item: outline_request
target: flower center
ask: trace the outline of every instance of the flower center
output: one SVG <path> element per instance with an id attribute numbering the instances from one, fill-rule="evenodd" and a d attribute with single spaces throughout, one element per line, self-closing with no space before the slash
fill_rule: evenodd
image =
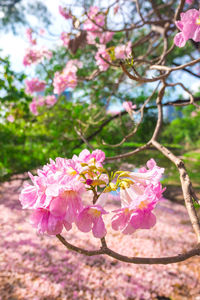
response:
<path id="1" fill-rule="evenodd" d="M 138 207 L 139 209 L 143 209 L 147 207 L 148 203 L 147 204 L 147 200 L 143 201 L 142 200 Z"/>
<path id="2" fill-rule="evenodd" d="M 102 212 L 98 210 L 93 208 L 90 208 L 89 210 L 89 214 L 90 214 L 95 217 L 100 217 L 101 213 Z"/>
<path id="3" fill-rule="evenodd" d="M 77 173 L 76 169 L 75 171 L 71 166 L 68 170 L 67 168 L 67 171 L 66 171 L 68 175 L 73 176 L 75 176 Z"/>

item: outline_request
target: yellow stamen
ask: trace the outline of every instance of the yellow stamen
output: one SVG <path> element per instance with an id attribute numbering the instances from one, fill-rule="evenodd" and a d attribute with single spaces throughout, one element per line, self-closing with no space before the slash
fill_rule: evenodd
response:
<path id="1" fill-rule="evenodd" d="M 124 210 L 124 214 L 127 215 L 129 214 L 129 208 L 125 208 Z"/>
<path id="2" fill-rule="evenodd" d="M 98 210 L 93 208 L 90 208 L 88 212 L 90 212 L 88 213 L 95 217 L 100 217 L 101 213 L 102 212 Z"/>
<path id="3" fill-rule="evenodd" d="M 196 24 L 199 25 L 200 25 L 200 17 L 196 20 Z"/>
<path id="4" fill-rule="evenodd" d="M 140 209 L 146 208 L 148 203 L 147 203 L 146 199 L 145 201 L 141 201 L 140 205 L 137 207 Z"/>
<path id="5" fill-rule="evenodd" d="M 73 176 L 77 175 L 77 171 L 75 170 L 71 167 L 67 170 L 67 174 L 71 176 Z"/>

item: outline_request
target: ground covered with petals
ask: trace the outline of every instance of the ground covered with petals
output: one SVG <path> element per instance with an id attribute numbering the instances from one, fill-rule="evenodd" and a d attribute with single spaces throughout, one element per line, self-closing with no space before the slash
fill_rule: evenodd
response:
<path id="1" fill-rule="evenodd" d="M 163 297 L 179 300 L 197 299 L 200 294 L 200 259 L 195 257 L 178 264 L 164 265 L 136 265 L 123 263 L 105 256 L 88 257 L 68 251 L 54 236 L 42 235 L 37 234 L 35 230 L 28 222 L 30 212 L 22 210 L 18 198 L 22 184 L 20 180 L 5 183 L 0 185 L 0 267 L 0 300 L 28 299 L 41 300 L 66 300 L 70 299 L 81 300 L 89 299 L 102 300 L 167 299 Z M 108 246 L 119 253 L 131 256 L 141 256 L 152 257 L 174 255 L 192 248 L 195 243 L 195 238 L 184 206 L 164 200 L 156 208 L 157 223 L 151 230 L 140 230 L 131 235 L 124 235 L 119 232 L 113 231 L 110 225 L 107 226 L 108 233 L 106 237 Z M 100 245 L 99 240 L 94 238 L 92 233 L 82 233 L 74 226 L 72 231 L 62 233 L 68 241 L 82 247 L 89 249 L 95 249 Z M 119 209 L 119 202 L 115 199 L 110 199 L 109 209 Z M 110 224 L 110 215 L 105 215 L 106 224 Z"/>

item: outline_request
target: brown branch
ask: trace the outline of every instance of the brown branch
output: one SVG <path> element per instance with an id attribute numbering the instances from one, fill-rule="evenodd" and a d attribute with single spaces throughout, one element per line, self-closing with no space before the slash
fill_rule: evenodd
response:
<path id="1" fill-rule="evenodd" d="M 195 77 L 200 78 L 200 75 L 193 73 L 191 70 L 184 68 L 181 69 L 186 72 Z M 171 63 L 176 66 L 181 66 L 181 65 L 175 62 Z"/>
<path id="2" fill-rule="evenodd" d="M 141 77 L 137 77 L 129 73 L 124 64 L 122 63 L 120 63 L 120 65 L 124 73 L 131 79 L 135 81 L 137 81 L 141 83 L 153 82 L 164 79 L 165 78 L 170 74 L 170 70 L 169 72 L 168 69 L 166 73 L 154 78 L 147 78 Z M 150 69 L 152 69 L 151 66 Z M 161 67 L 163 66 L 158 66 Z"/>
<path id="3" fill-rule="evenodd" d="M 110 157 L 106 157 L 105 162 L 118 159 L 122 159 L 123 158 L 132 156 L 134 154 L 138 153 L 142 151 L 150 148 L 151 146 L 150 142 L 149 142 L 145 144 L 144 145 L 139 147 L 132 151 L 125 153 Z"/>
<path id="4" fill-rule="evenodd" d="M 168 149 L 162 145 L 157 142 L 156 140 L 152 139 L 151 144 L 161 152 L 165 156 L 174 163 L 177 167 L 179 172 L 182 189 L 186 207 L 194 230 L 196 234 L 198 242 L 200 242 L 200 224 L 193 202 L 193 198 L 191 194 L 191 188 L 192 184 L 189 177 L 184 164 L 182 160 L 178 158 Z"/>
<path id="5" fill-rule="evenodd" d="M 91 256 L 100 255 L 104 254 L 123 262 L 135 264 L 168 264 L 175 263 L 187 260 L 187 259 L 197 255 L 199 256 L 200 254 L 200 245 L 198 244 L 197 243 L 196 247 L 184 253 L 173 256 L 165 257 L 154 258 L 142 257 L 130 257 L 122 255 L 108 248 L 106 243 L 105 238 L 101 239 L 102 247 L 98 250 L 86 250 L 73 245 L 65 240 L 65 239 L 62 235 L 58 234 L 56 236 L 63 245 L 68 249 L 87 256 Z"/>

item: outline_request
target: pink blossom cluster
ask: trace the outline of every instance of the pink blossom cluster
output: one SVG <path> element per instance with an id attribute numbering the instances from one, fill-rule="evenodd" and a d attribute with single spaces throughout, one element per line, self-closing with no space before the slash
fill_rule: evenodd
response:
<path id="1" fill-rule="evenodd" d="M 96 44 L 96 38 L 100 38 L 99 39 L 100 44 L 105 44 L 109 42 L 111 40 L 114 33 L 112 32 L 103 32 L 103 30 L 102 28 L 105 24 L 105 15 L 101 13 L 98 7 L 96 6 L 91 6 L 89 11 L 88 14 L 88 18 L 84 23 L 83 28 L 87 33 L 87 40 L 88 44 Z"/>
<path id="2" fill-rule="evenodd" d="M 32 34 L 33 34 L 33 30 L 31 28 L 27 28 L 26 33 L 27 38 L 30 44 L 32 45 L 36 45 L 36 39 L 33 39 Z"/>
<path id="3" fill-rule="evenodd" d="M 106 71 L 109 67 L 109 63 L 106 62 L 111 62 L 111 59 L 105 46 L 106 45 L 102 45 L 100 46 L 99 46 L 98 50 L 95 56 L 96 62 L 96 64 L 100 67 L 98 68 L 102 71 Z"/>
<path id="4" fill-rule="evenodd" d="M 61 15 L 66 19 L 71 19 L 72 17 L 71 13 L 69 12 L 71 11 L 69 11 L 65 8 L 61 6 L 59 6 L 59 11 L 60 15 Z"/>
<path id="5" fill-rule="evenodd" d="M 80 61 L 76 60 L 69 60 L 66 65 L 62 72 L 56 72 L 54 78 L 53 83 L 54 89 L 54 93 L 59 94 L 60 94 L 67 88 L 75 88 L 77 84 L 77 78 L 76 74 L 78 70 L 78 68 L 80 68 L 82 67 L 82 63 Z"/>
<path id="6" fill-rule="evenodd" d="M 190 5 L 192 5 L 194 0 L 186 0 L 186 3 Z"/>
<path id="7" fill-rule="evenodd" d="M 152 159 L 147 162 L 148 169 L 144 168 L 141 168 L 138 173 L 131 173 L 127 176 L 133 180 L 133 184 L 129 187 L 123 187 L 120 189 L 121 207 L 120 209 L 116 210 L 116 215 L 112 219 L 112 228 L 115 230 L 121 230 L 125 234 L 129 234 L 133 233 L 136 229 L 148 229 L 154 226 L 156 222 L 156 218 L 152 211 L 155 207 L 159 200 L 161 199 L 163 190 L 160 182 L 164 169 L 157 166 L 154 160 Z"/>
<path id="8" fill-rule="evenodd" d="M 124 101 L 122 104 L 124 109 L 129 113 L 131 113 L 135 108 L 136 110 L 136 105 L 133 105 L 131 101 Z"/>
<path id="9" fill-rule="evenodd" d="M 64 32 L 62 32 L 60 37 L 63 42 L 63 45 L 66 47 L 68 47 L 70 41 L 70 37 L 68 33 Z"/>
<path id="10" fill-rule="evenodd" d="M 57 101 L 57 98 L 53 95 L 49 95 L 45 97 L 42 96 L 34 97 L 31 103 L 30 102 L 29 108 L 32 114 L 37 115 L 38 115 L 38 107 L 46 106 L 49 107 L 53 106 Z"/>
<path id="11" fill-rule="evenodd" d="M 112 54 L 109 54 L 110 50 L 112 50 L 112 48 L 108 48 L 107 50 L 105 45 L 100 45 L 99 47 L 98 45 L 98 50 L 95 56 L 96 62 L 96 63 L 101 71 L 106 71 L 109 67 L 109 62 L 111 62 L 111 60 Z M 124 59 L 130 56 L 132 52 L 131 47 L 131 42 L 128 42 L 127 45 L 119 45 L 114 48 L 114 59 Z"/>
<path id="12" fill-rule="evenodd" d="M 15 119 L 13 115 L 9 114 L 11 115 L 8 115 L 6 119 L 7 119 L 8 122 L 13 123 Z"/>
<path id="13" fill-rule="evenodd" d="M 196 42 L 200 42 L 200 10 L 192 9 L 191 9 L 182 14 L 181 12 L 181 19 L 180 21 L 176 21 L 176 25 L 181 32 L 177 33 L 174 38 L 174 42 L 176 46 L 180 47 L 184 47 L 186 43 L 187 40 L 191 39 L 195 41 Z"/>
<path id="14" fill-rule="evenodd" d="M 158 167 L 153 159 L 149 160 L 147 164 L 148 169 L 144 168 L 140 169 L 138 173 L 130 172 L 121 172 L 117 180 L 118 184 L 110 183 L 102 165 L 106 155 L 100 150 L 96 150 L 91 153 L 86 149 L 81 152 L 79 156 L 74 155 L 71 159 L 58 158 L 54 161 L 50 159 L 50 163 L 44 166 L 42 170 L 38 170 L 37 176 L 29 175 L 33 185 L 27 185 L 22 191 L 20 195 L 20 200 L 23 207 L 34 210 L 31 219 L 32 224 L 40 232 L 55 235 L 61 233 L 64 227 L 68 232 L 72 227 L 72 223 L 75 223 L 78 229 L 83 232 L 88 232 L 92 230 L 94 237 L 102 239 L 107 233 L 102 215 L 109 214 L 103 207 L 106 203 L 106 199 L 105 194 L 120 187 L 121 209 L 115 210 L 115 214 L 112 219 L 112 228 L 115 230 L 120 230 L 125 234 L 130 234 L 139 228 L 144 229 L 148 229 L 155 225 L 156 218 L 152 211 L 161 197 L 163 191 L 160 182 L 164 169 Z M 89 193 L 92 191 L 97 200 L 88 205 L 84 206 L 83 197 L 83 193 Z M 105 187 L 102 198 L 102 193 L 98 194 L 97 185 Z"/>
<path id="15" fill-rule="evenodd" d="M 105 158 L 105 154 L 100 150 L 96 150 L 91 153 L 87 150 L 83 150 L 78 157 L 74 155 L 72 159 L 56 158 L 56 161 L 50 160 L 50 164 L 45 165 L 42 170 L 38 170 L 38 176 L 29 175 L 32 181 L 33 185 L 27 185 L 21 192 L 20 198 L 23 208 L 33 209 L 34 211 L 31 217 L 32 224 L 42 233 L 46 232 L 53 235 L 61 233 L 64 226 L 66 230 L 72 229 L 72 223 L 75 222 L 80 230 L 86 232 L 92 230 L 95 237 L 102 237 L 106 233 L 104 224 L 101 215 L 106 213 L 102 207 L 98 205 L 92 205 L 84 208 L 82 200 L 82 195 L 86 190 L 85 185 L 80 178 L 80 174 L 85 171 L 85 167 L 82 165 L 89 165 L 93 164 L 97 167 L 102 167 L 102 163 Z M 94 179 L 94 174 L 88 172 L 87 179 Z"/>
<path id="16" fill-rule="evenodd" d="M 28 80 L 25 81 L 26 87 L 26 93 L 31 94 L 35 92 L 40 92 L 44 90 L 45 88 L 46 83 L 45 81 L 41 81 L 37 78 L 32 78 L 34 79 Z"/>
<path id="17" fill-rule="evenodd" d="M 115 55 L 116 59 L 124 59 L 130 56 L 132 52 L 131 46 L 131 42 L 130 41 L 125 45 L 119 45 L 115 47 Z"/>
<path id="18" fill-rule="evenodd" d="M 33 47 L 31 48 L 26 49 L 25 55 L 23 61 L 24 66 L 28 66 L 32 64 L 36 64 L 41 62 L 44 58 L 49 59 L 51 59 L 53 53 L 44 47 L 40 48 Z"/>

